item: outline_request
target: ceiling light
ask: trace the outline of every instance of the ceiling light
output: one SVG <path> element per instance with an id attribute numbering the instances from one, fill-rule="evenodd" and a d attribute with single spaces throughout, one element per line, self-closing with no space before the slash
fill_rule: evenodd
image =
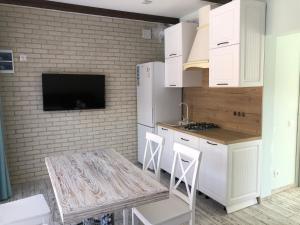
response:
<path id="1" fill-rule="evenodd" d="M 152 2 L 152 0 L 143 0 L 142 4 L 151 4 Z"/>

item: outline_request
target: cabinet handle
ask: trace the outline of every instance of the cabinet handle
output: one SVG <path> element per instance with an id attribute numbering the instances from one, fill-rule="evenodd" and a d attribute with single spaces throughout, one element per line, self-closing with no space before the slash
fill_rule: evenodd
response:
<path id="1" fill-rule="evenodd" d="M 207 144 L 214 145 L 212 146 L 216 146 L 219 145 L 208 141 L 207 140 Z"/>
<path id="2" fill-rule="evenodd" d="M 225 86 L 229 84 L 227 83 L 219 83 L 216 85 L 221 86 Z"/>
<path id="3" fill-rule="evenodd" d="M 169 56 L 176 56 L 178 54 L 175 53 L 171 53 L 173 54 L 169 54 Z"/>
<path id="4" fill-rule="evenodd" d="M 218 43 L 217 46 L 228 44 L 230 43 L 228 42 L 220 42 L 222 43 Z"/>
<path id="5" fill-rule="evenodd" d="M 180 160 L 187 163 L 191 162 L 183 159 L 182 159 Z"/>
<path id="6" fill-rule="evenodd" d="M 188 139 L 182 138 L 180 139 L 184 141 L 190 141 Z"/>
<path id="7" fill-rule="evenodd" d="M 161 128 L 162 130 L 167 131 L 169 130 L 165 128 Z"/>
<path id="8" fill-rule="evenodd" d="M 176 87 L 176 85 L 170 85 L 168 86 L 175 87 Z"/>

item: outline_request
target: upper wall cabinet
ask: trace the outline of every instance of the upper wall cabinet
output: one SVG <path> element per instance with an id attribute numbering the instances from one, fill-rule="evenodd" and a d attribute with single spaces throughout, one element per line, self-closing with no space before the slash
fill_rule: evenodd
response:
<path id="1" fill-rule="evenodd" d="M 230 3 L 211 11 L 210 14 L 210 49 L 222 47 L 226 46 L 240 43 L 240 12 L 239 1 L 234 1 Z"/>
<path id="2" fill-rule="evenodd" d="M 185 22 L 180 23 L 166 29 L 165 32 L 165 87 L 192 87 L 201 86 L 202 80 L 201 72 L 197 71 L 183 71 L 183 65 L 187 60 L 195 37 L 197 30 L 197 24 Z"/>
<path id="3" fill-rule="evenodd" d="M 210 64 L 209 87 L 244 87 L 263 86 L 264 45 L 265 33 L 265 19 L 266 5 L 264 2 L 253 0 L 234 0 L 234 1 L 219 7 L 211 11 L 210 16 Z"/>
<path id="4" fill-rule="evenodd" d="M 183 25 L 181 24 L 177 24 L 165 30 L 165 58 L 170 58 L 180 56 L 184 55 L 183 54 L 183 47 L 182 49 L 183 44 L 182 35 L 181 36 L 182 32 Z"/>

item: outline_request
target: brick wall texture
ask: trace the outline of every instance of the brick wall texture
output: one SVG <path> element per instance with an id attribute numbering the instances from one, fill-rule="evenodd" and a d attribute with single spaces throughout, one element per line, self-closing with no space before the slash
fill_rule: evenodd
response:
<path id="1" fill-rule="evenodd" d="M 157 23 L 112 18 L 31 8 L 4 5 L 0 5 L 0 49 L 12 49 L 14 53 L 15 74 L 0 74 L 0 95 L 2 103 L 7 156 L 12 183 L 19 183 L 48 176 L 44 161 L 45 157 L 72 151 L 87 151 L 102 148 L 113 148 L 134 162 L 137 157 L 135 65 L 140 63 L 163 59 L 163 45 L 156 40 L 143 40 L 141 34 L 143 28 L 157 27 Z M 106 75 L 106 94 L 107 108 L 102 110 L 72 111 L 61 111 L 47 112 L 43 111 L 41 74 L 44 72 L 75 73 L 94 73 Z M 19 58 L 21 54 L 27 54 L 27 62 L 20 62 Z"/>

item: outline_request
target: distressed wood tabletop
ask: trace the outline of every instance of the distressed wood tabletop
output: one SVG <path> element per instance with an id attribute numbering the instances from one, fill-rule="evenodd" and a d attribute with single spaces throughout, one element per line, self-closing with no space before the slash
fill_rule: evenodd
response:
<path id="1" fill-rule="evenodd" d="M 167 188 L 162 185 L 115 151 L 111 150 L 102 150 L 49 157 L 45 159 L 46 164 L 56 199 L 61 218 L 64 224 L 72 224 L 81 222 L 83 219 L 98 216 L 103 213 L 108 213 L 120 209 L 136 207 L 136 206 L 168 198 L 169 193 Z"/>

